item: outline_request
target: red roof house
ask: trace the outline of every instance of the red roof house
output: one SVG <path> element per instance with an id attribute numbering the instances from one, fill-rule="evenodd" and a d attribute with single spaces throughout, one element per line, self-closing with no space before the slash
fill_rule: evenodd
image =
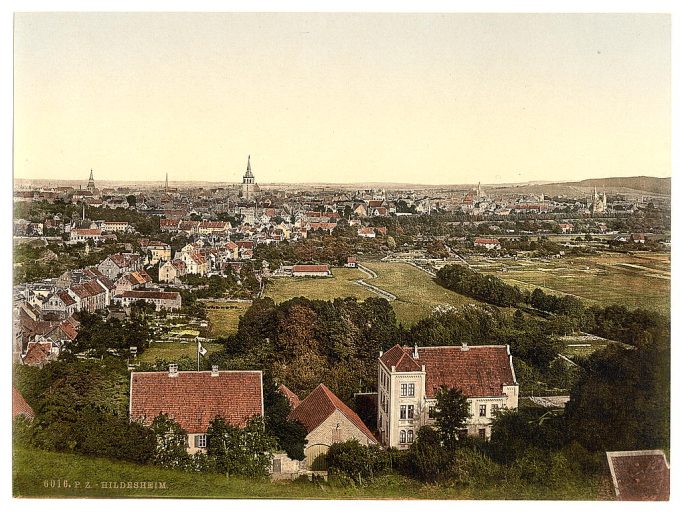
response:
<path id="1" fill-rule="evenodd" d="M 28 404 L 24 398 L 18 390 L 13 386 L 12 389 L 12 415 L 13 419 L 19 416 L 24 416 L 28 420 L 32 420 L 35 415 L 33 410 Z"/>
<path id="2" fill-rule="evenodd" d="M 243 427 L 250 418 L 264 415 L 262 376 L 261 371 L 179 371 L 172 367 L 169 372 L 132 372 L 130 388 L 130 419 L 149 426 L 157 415 L 164 413 L 177 422 L 189 435 L 189 451 L 204 448 L 205 436 L 210 422 L 218 416 L 234 426 Z"/>

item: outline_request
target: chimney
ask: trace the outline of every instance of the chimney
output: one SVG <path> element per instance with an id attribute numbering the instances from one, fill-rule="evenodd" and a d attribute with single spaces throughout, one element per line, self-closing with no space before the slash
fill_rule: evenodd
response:
<path id="1" fill-rule="evenodd" d="M 414 346 L 413 358 L 415 359 L 419 359 L 418 347 L 416 343 Z"/>
<path id="2" fill-rule="evenodd" d="M 219 376 L 219 372 L 218 365 L 214 365 L 212 366 L 211 375 L 212 377 L 216 377 Z"/>
<path id="3" fill-rule="evenodd" d="M 379 352 L 379 357 L 382 357 L 383 353 L 383 352 L 381 349 Z"/>
<path id="4" fill-rule="evenodd" d="M 461 349 L 461 351 L 468 351 L 469 349 L 467 342 L 462 342 Z"/>
<path id="5" fill-rule="evenodd" d="M 171 377 L 176 377 L 178 374 L 178 365 L 176 364 L 171 364 L 169 365 L 169 369 L 168 376 Z"/>

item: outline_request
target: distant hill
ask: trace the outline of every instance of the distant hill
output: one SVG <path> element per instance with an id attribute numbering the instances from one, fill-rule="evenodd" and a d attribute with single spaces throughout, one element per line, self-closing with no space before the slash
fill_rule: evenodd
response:
<path id="1" fill-rule="evenodd" d="M 608 192 L 619 192 L 619 189 L 626 189 L 629 191 L 635 191 L 671 196 L 671 178 L 659 178 L 653 177 L 639 176 L 637 177 L 627 177 L 605 178 L 583 180 L 579 182 L 574 182 L 564 183 L 564 185 L 569 185 L 588 188 L 597 187 L 600 189 L 604 189 Z"/>

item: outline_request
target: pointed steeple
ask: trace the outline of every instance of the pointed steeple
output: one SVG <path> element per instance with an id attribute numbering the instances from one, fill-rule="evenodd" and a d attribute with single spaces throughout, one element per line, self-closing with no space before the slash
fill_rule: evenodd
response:
<path id="1" fill-rule="evenodd" d="M 247 171 L 251 171 L 250 156 L 249 154 L 248 156 Z"/>
<path id="2" fill-rule="evenodd" d="M 89 175 L 89 180 L 92 181 L 94 180 L 93 175 L 93 171 L 91 168 L 90 177 Z"/>

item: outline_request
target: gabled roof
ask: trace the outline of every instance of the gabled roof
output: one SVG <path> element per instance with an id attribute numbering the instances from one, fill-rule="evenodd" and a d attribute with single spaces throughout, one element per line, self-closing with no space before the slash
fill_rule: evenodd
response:
<path id="1" fill-rule="evenodd" d="M 13 386 L 12 389 L 12 417 L 15 418 L 20 415 L 24 416 L 25 418 L 29 420 L 33 419 L 35 415 L 32 409 L 18 390 Z"/>
<path id="2" fill-rule="evenodd" d="M 426 377 L 425 390 L 427 398 L 433 398 L 440 386 L 454 387 L 459 388 L 466 397 L 503 396 L 503 385 L 516 385 L 509 349 L 506 345 L 465 346 L 455 346 L 419 347 L 418 352 L 417 364 L 425 366 Z M 404 350 L 413 357 L 413 348 L 405 347 Z"/>
<path id="3" fill-rule="evenodd" d="M 665 454 L 662 450 L 640 450 L 638 451 L 621 451 L 607 452 L 607 460 L 616 496 L 619 500 L 634 501 L 665 501 L 669 499 L 670 491 L 670 470 Z"/>
<path id="4" fill-rule="evenodd" d="M 215 377 L 211 371 L 195 372 L 179 372 L 174 376 L 170 376 L 168 372 L 131 372 L 130 419 L 149 425 L 160 413 L 166 413 L 189 433 L 206 433 L 210 422 L 219 415 L 232 425 L 243 427 L 251 417 L 263 415 L 262 375 L 260 371 L 219 371 Z"/>
<path id="5" fill-rule="evenodd" d="M 292 272 L 329 272 L 329 268 L 327 264 L 321 264 L 319 265 L 294 265 L 292 268 Z"/>
<path id="6" fill-rule="evenodd" d="M 305 427 L 309 434 L 325 421 L 336 410 L 340 412 L 364 434 L 372 441 L 377 444 L 377 440 L 356 413 L 347 406 L 324 385 L 320 384 L 289 414 L 288 419 L 292 421 L 297 421 Z"/>
<path id="7" fill-rule="evenodd" d="M 38 365 L 47 361 L 51 355 L 52 343 L 50 342 L 29 342 L 26 354 L 23 358 L 23 363 L 27 365 Z"/>
<path id="8" fill-rule="evenodd" d="M 285 395 L 293 409 L 297 407 L 301 402 L 301 401 L 297 395 L 285 385 L 281 384 L 278 389 L 281 393 Z"/>
<path id="9" fill-rule="evenodd" d="M 76 303 L 76 301 L 64 290 L 58 290 L 57 295 L 61 301 L 66 305 L 64 306 L 70 306 Z"/>
<path id="10" fill-rule="evenodd" d="M 396 371 L 403 372 L 421 371 L 422 369 L 421 365 L 416 362 L 407 351 L 402 348 L 399 344 L 398 344 L 387 351 L 380 357 L 380 361 L 390 370 L 394 366 Z"/>

